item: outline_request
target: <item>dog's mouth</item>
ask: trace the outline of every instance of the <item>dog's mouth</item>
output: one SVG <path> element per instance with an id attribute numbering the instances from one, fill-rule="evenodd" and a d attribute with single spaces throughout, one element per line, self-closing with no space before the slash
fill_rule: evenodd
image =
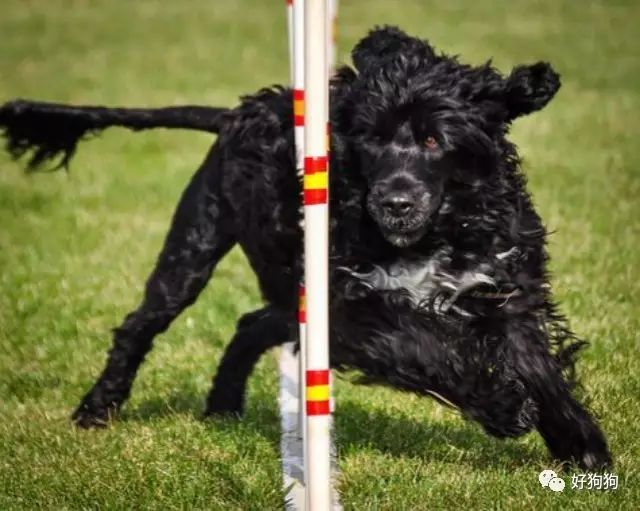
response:
<path id="1" fill-rule="evenodd" d="M 428 229 L 430 224 L 428 215 L 416 212 L 400 218 L 382 213 L 377 209 L 373 209 L 371 213 L 379 228 L 384 238 L 393 245 L 402 248 L 408 247 L 421 239 Z"/>
<path id="2" fill-rule="evenodd" d="M 400 248 L 404 248 L 416 243 L 425 235 L 431 224 L 431 218 L 434 213 L 434 207 L 435 203 L 428 194 L 423 194 L 418 200 L 414 199 L 410 205 L 406 207 L 406 211 L 389 206 L 385 201 L 386 197 L 371 193 L 367 201 L 367 208 L 371 216 L 377 224 L 384 238 L 391 244 Z"/>
<path id="3" fill-rule="evenodd" d="M 384 238 L 393 245 L 402 248 L 407 247 L 415 243 L 421 239 L 429 228 L 429 215 L 421 212 L 413 212 L 413 214 L 398 218 L 393 216 L 378 213 L 374 218 Z"/>
<path id="4" fill-rule="evenodd" d="M 400 248 L 405 248 L 419 241 L 425 234 L 428 228 L 428 223 L 424 223 L 417 228 L 411 230 L 409 229 L 390 229 L 383 225 L 380 225 L 381 232 L 386 240 L 393 245 Z"/>

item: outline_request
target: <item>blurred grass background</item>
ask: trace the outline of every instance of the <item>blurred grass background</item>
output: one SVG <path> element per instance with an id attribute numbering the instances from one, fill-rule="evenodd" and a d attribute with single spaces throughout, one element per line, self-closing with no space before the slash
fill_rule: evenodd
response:
<path id="1" fill-rule="evenodd" d="M 265 357 L 252 378 L 246 418 L 241 422 L 201 422 L 199 416 L 210 379 L 239 314 L 260 304 L 254 279 L 238 251 L 226 259 L 198 303 L 183 314 L 158 342 L 139 376 L 121 421 L 105 432 L 79 432 L 70 427 L 68 415 L 102 368 L 112 329 L 137 303 L 182 189 L 212 142 L 208 135 L 180 132 L 128 133 L 116 130 L 81 146 L 70 173 L 24 176 L 19 166 L 0 155 L 0 509 L 278 509 L 282 504 L 276 398 L 277 377 L 274 357 Z M 497 441 L 433 402 L 387 389 L 359 387 L 341 379 L 337 383 L 337 439 L 341 472 L 339 487 L 345 509 L 639 509 L 640 497 L 638 478 L 640 385 L 639 320 L 640 151 L 640 41 L 637 30 L 640 8 L 637 1 L 507 1 L 341 0 L 339 20 L 339 61 L 349 62 L 349 48 L 375 24 L 395 24 L 474 64 L 490 59 L 505 72 L 518 63 L 548 60 L 562 73 L 563 88 L 547 109 L 515 124 L 512 137 L 520 147 L 535 200 L 551 231 L 552 266 L 556 293 L 578 334 L 592 341 L 579 368 L 593 408 L 608 435 L 620 480 L 617 492 L 571 490 L 558 495 L 539 487 L 537 473 L 551 464 L 537 433 L 515 441 Z M 238 96 L 268 84 L 286 82 L 288 75 L 284 2 L 258 0 L 161 2 L 157 0 L 3 0 L 0 19 L 0 101 L 21 97 L 68 102 L 132 106 L 182 104 L 234 105 Z"/>

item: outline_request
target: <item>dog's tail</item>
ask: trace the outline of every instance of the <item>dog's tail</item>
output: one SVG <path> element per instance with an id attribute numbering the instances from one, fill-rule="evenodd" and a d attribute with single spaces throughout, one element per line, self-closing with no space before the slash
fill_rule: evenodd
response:
<path id="1" fill-rule="evenodd" d="M 27 167 L 32 171 L 45 162 L 60 158 L 55 168 L 67 167 L 75 152 L 78 142 L 89 135 L 94 135 L 111 126 L 118 126 L 136 131 L 157 128 L 178 128 L 195 130 L 218 134 L 222 121 L 222 115 L 229 110 L 223 108 L 196 106 L 183 106 L 152 109 L 126 108 L 111 108 L 96 106 L 75 106 L 52 103 L 21 100 L 15 100 L 0 106 L 0 127 L 6 140 L 6 149 L 15 160 L 31 152 Z"/>

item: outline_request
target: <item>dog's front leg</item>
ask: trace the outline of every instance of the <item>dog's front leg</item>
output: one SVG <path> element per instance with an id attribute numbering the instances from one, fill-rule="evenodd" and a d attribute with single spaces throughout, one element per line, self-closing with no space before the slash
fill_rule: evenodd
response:
<path id="1" fill-rule="evenodd" d="M 604 435 L 589 412 L 572 396 L 570 387 L 563 375 L 559 363 L 549 350 L 549 344 L 544 330 L 539 327 L 539 321 L 532 317 L 518 317 L 511 320 L 506 324 L 507 351 L 510 361 L 538 404 L 539 408 L 539 417 L 538 428 L 553 456 L 562 461 L 573 462 L 586 469 L 593 470 L 612 464 L 611 458 Z"/>
<path id="2" fill-rule="evenodd" d="M 447 340 L 453 335 L 443 324 L 427 314 L 418 314 L 407 295 L 391 292 L 367 293 L 358 298 L 336 301 L 331 312 L 331 365 L 337 367 L 350 367 L 360 370 L 371 382 L 384 382 L 397 388 L 423 394 L 434 392 L 449 401 L 457 401 L 457 395 L 453 386 L 446 383 L 451 381 L 451 367 L 461 367 L 462 361 L 455 350 L 449 348 Z"/>

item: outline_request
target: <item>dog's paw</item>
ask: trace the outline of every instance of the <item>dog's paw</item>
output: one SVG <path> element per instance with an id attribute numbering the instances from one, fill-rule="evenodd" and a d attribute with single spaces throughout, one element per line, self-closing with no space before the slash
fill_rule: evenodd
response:
<path id="1" fill-rule="evenodd" d="M 581 468 L 588 471 L 596 471 L 613 467 L 613 461 L 611 455 L 603 438 L 592 439 L 592 440 L 586 448 L 579 455 L 574 457 L 574 462 Z"/>
<path id="2" fill-rule="evenodd" d="M 613 461 L 610 455 L 607 451 L 601 452 L 591 452 L 589 451 L 584 453 L 578 465 L 585 470 L 590 471 L 596 471 L 608 468 L 612 468 L 613 465 Z"/>
<path id="3" fill-rule="evenodd" d="M 220 417 L 224 417 L 241 418 L 244 411 L 244 393 L 236 391 L 236 389 L 231 389 L 227 386 L 216 385 L 212 389 L 207 398 L 204 414 L 205 418 Z"/>
<path id="4" fill-rule="evenodd" d="M 89 403 L 82 402 L 79 407 L 75 410 L 71 416 L 72 423 L 77 427 L 83 429 L 104 429 L 111 423 L 116 412 L 113 410 L 103 408 L 99 409 L 91 407 Z"/>
<path id="5" fill-rule="evenodd" d="M 592 471 L 596 471 L 612 467 L 613 461 L 603 434 L 594 423 L 586 425 L 583 424 L 580 433 L 571 435 L 557 442 L 551 450 L 553 457 L 570 465 L 576 466 L 583 470 Z"/>

